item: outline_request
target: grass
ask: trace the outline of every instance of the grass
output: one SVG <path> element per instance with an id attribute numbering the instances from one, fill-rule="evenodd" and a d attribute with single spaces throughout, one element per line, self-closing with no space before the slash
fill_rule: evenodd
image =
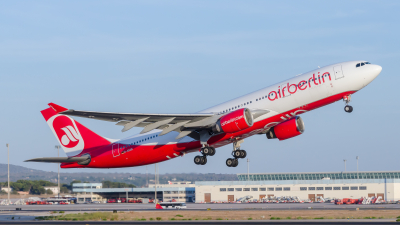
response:
<path id="1" fill-rule="evenodd" d="M 106 221 L 108 220 L 113 221 L 118 219 L 118 215 L 108 212 L 93 212 L 95 213 L 73 214 L 62 215 L 56 216 L 51 216 L 37 217 L 34 219 L 43 220 L 59 220 L 72 221 L 76 221 L 81 220 L 79 221 L 96 220 L 101 220 Z"/>
<path id="2" fill-rule="evenodd" d="M 271 217 L 270 220 L 280 220 L 282 218 L 278 217 Z"/>
<path id="3" fill-rule="evenodd" d="M 65 213 L 65 211 L 59 211 L 59 213 Z"/>
<path id="4" fill-rule="evenodd" d="M 177 214 L 176 217 L 183 217 L 183 215 Z"/>
<path id="5" fill-rule="evenodd" d="M 248 217 L 248 220 L 252 220 L 251 216 L 249 219 Z"/>
<path id="6" fill-rule="evenodd" d="M 156 219 L 157 221 L 161 221 L 163 219 L 160 217 L 156 217 Z"/>
<path id="7" fill-rule="evenodd" d="M 170 218 L 170 220 L 175 220 L 175 218 Z"/>
<path id="8" fill-rule="evenodd" d="M 224 220 L 222 218 L 218 218 L 215 220 Z"/>
<path id="9" fill-rule="evenodd" d="M 288 219 L 290 220 L 292 218 L 290 216 L 285 218 Z"/>
<path id="10" fill-rule="evenodd" d="M 324 217 L 315 217 L 317 218 L 313 218 L 316 219 L 324 219 Z"/>

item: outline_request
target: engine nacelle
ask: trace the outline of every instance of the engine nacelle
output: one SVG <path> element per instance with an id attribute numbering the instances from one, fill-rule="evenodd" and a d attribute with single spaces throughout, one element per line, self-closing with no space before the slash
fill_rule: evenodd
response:
<path id="1" fill-rule="evenodd" d="M 212 128 L 213 132 L 216 133 L 234 133 L 248 128 L 252 126 L 253 124 L 253 117 L 250 110 L 247 108 L 242 108 L 244 109 L 239 109 L 228 114 L 220 118 Z"/>
<path id="2" fill-rule="evenodd" d="M 266 134 L 266 135 L 268 139 L 278 138 L 279 140 L 283 140 L 291 138 L 297 136 L 301 134 L 305 131 L 304 123 L 301 117 L 297 116 L 287 121 L 281 123 L 271 128 Z"/>

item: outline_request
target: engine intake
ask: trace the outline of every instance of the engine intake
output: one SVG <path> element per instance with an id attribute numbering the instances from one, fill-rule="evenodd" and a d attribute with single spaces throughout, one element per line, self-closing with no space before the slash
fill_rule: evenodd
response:
<path id="1" fill-rule="evenodd" d="M 212 128 L 213 132 L 216 133 L 234 133 L 248 128 L 252 126 L 253 124 L 253 117 L 250 110 L 247 108 L 242 108 L 244 109 L 239 109 L 228 114 L 220 118 Z"/>
<path id="2" fill-rule="evenodd" d="M 281 123 L 271 128 L 266 134 L 267 138 L 270 139 L 278 138 L 279 140 L 283 140 L 291 138 L 297 136 L 301 134 L 305 131 L 304 123 L 301 117 L 297 116 L 287 121 Z"/>

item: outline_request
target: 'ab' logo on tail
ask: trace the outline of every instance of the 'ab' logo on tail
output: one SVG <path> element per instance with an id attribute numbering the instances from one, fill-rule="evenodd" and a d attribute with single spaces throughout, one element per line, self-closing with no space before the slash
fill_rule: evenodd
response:
<path id="1" fill-rule="evenodd" d="M 72 154 L 77 154 L 84 149 L 84 141 L 81 135 L 79 130 L 76 125 L 75 121 L 71 118 L 67 116 L 57 114 L 50 118 L 47 122 L 55 135 L 58 139 L 67 155 Z"/>

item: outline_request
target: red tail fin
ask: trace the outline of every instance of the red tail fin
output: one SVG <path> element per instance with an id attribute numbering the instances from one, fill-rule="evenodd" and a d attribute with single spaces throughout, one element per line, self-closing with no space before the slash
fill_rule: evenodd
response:
<path id="1" fill-rule="evenodd" d="M 74 120 L 68 116 L 57 113 L 69 110 L 65 108 L 57 105 L 53 103 L 49 103 L 50 108 L 40 111 L 51 129 L 58 140 L 63 149 L 68 156 L 73 156 L 80 155 L 87 152 L 100 148 L 107 145 L 111 143 L 111 142 L 95 133 L 84 126 L 78 122 Z"/>

